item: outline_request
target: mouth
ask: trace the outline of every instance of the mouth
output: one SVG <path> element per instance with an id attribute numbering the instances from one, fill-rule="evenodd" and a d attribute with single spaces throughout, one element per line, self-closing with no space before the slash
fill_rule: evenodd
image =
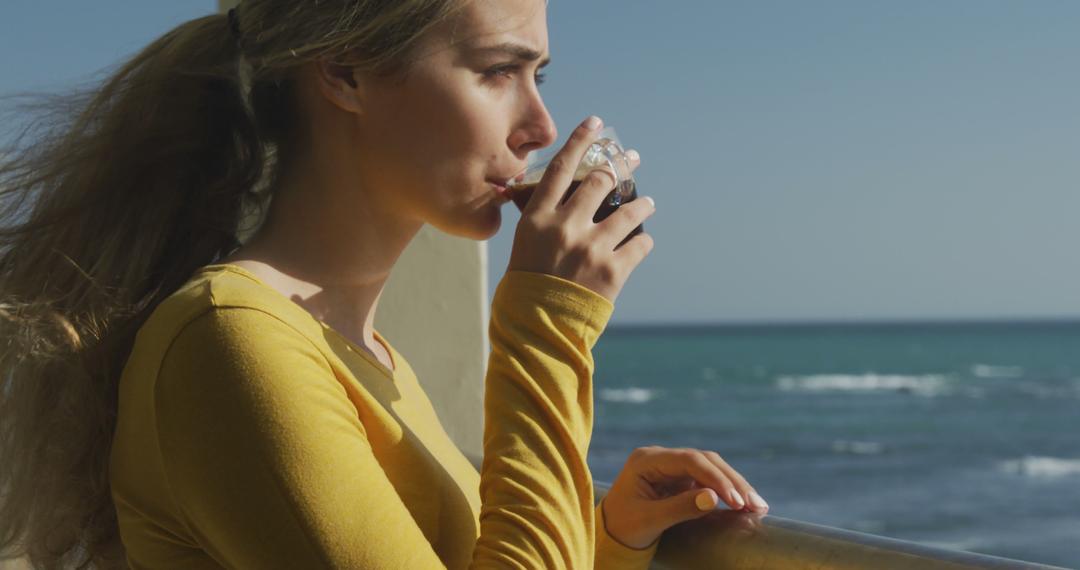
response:
<path id="1" fill-rule="evenodd" d="M 497 196 L 501 199 L 509 201 L 509 192 L 507 189 L 508 181 L 507 179 L 499 180 L 493 180 L 489 179 L 487 182 L 493 189 Z"/>
<path id="2" fill-rule="evenodd" d="M 506 188 L 515 182 L 513 181 L 518 181 L 522 180 L 527 170 L 523 169 L 518 172 L 507 176 L 499 176 L 487 179 L 488 182 L 497 187 Z"/>

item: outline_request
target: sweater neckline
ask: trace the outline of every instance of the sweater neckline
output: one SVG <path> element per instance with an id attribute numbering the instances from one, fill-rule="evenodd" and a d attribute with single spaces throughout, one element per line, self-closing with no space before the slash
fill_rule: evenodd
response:
<path id="1" fill-rule="evenodd" d="M 323 329 L 328 331 L 346 344 L 350 351 L 359 355 L 376 367 L 392 380 L 396 380 L 396 375 L 400 367 L 398 354 L 384 337 L 376 329 L 372 330 L 374 339 L 381 344 L 390 357 L 393 368 L 389 368 L 370 352 L 347 337 L 322 320 L 318 318 L 271 286 L 256 275 L 243 267 L 227 263 L 216 263 L 201 267 L 199 271 L 222 270 L 233 272 L 249 279 L 261 286 L 271 291 L 280 298 L 299 308 L 313 320 L 319 324 Z"/>

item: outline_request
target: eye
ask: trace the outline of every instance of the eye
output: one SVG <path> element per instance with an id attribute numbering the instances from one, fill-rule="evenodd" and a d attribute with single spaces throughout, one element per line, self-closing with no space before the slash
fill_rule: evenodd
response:
<path id="1" fill-rule="evenodd" d="M 514 73 L 519 72 L 522 66 L 515 64 L 507 64 L 494 67 L 483 72 L 485 79 L 495 79 L 499 77 L 509 77 Z M 546 74 L 538 72 L 535 76 L 535 81 L 538 86 L 544 83 L 546 79 Z"/>

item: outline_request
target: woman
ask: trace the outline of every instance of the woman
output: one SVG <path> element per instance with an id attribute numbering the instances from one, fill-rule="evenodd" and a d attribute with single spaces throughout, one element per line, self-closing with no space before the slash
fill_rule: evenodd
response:
<path id="1" fill-rule="evenodd" d="M 569 201 L 561 203 L 575 165 L 601 125 L 595 117 L 576 128 L 523 213 L 507 271 L 493 298 L 490 359 L 486 381 L 484 463 L 478 474 L 449 440 L 406 362 L 372 327 L 380 293 L 396 260 L 424 223 L 465 238 L 487 239 L 499 229 L 505 181 L 523 168 L 528 152 L 553 144 L 556 130 L 538 92 L 539 69 L 547 60 L 546 5 L 539 0 L 347 0 L 312 2 L 246 0 L 234 13 L 189 21 L 145 49 L 95 93 L 65 132 L 15 152 L 1 170 L 8 206 L 2 257 L 4 368 L 2 481 L 7 493 L 0 504 L 0 546 L 46 567 L 91 563 L 97 567 L 228 568 L 647 567 L 663 529 L 726 505 L 764 513 L 768 508 L 747 482 L 714 452 L 646 447 L 634 451 L 605 499 L 594 509 L 591 478 L 585 462 L 592 422 L 592 352 L 627 277 L 653 247 L 647 233 L 614 247 L 655 210 L 648 198 L 629 203 L 598 225 L 590 218 L 614 183 L 603 171 L 589 175 Z M 247 206 L 265 207 L 249 240 Z"/>

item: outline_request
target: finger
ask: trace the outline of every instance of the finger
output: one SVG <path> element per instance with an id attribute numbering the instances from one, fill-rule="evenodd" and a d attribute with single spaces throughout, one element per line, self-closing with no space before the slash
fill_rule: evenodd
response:
<path id="1" fill-rule="evenodd" d="M 655 455 L 658 461 L 657 467 L 659 471 L 670 478 L 685 476 L 693 477 L 700 485 L 710 488 L 715 491 L 721 500 L 732 508 L 738 510 L 744 508 L 745 504 L 742 498 L 724 472 L 709 460 L 701 451 L 694 449 L 678 449 Z"/>
<path id="2" fill-rule="evenodd" d="M 641 161 L 639 153 L 635 149 L 630 149 L 624 152 L 630 163 L 630 169 L 633 173 L 640 165 Z"/>
<path id="3" fill-rule="evenodd" d="M 692 489 L 684 492 L 677 496 L 667 500 L 671 504 L 668 508 L 669 519 L 672 524 L 693 518 L 697 518 L 715 510 L 721 503 L 720 499 L 715 491 L 709 488 L 703 489 Z"/>
<path id="4" fill-rule="evenodd" d="M 693 496 L 694 504 L 698 511 L 707 512 L 713 510 L 719 505 L 720 500 L 715 491 L 707 488 L 703 491 L 699 492 L 692 492 L 697 490 L 695 489 L 688 493 L 688 494 Z"/>
<path id="5" fill-rule="evenodd" d="M 650 197 L 644 197 L 625 203 L 620 206 L 610 215 L 599 223 L 600 239 L 610 242 L 612 251 L 616 249 L 618 243 L 622 243 L 633 230 L 639 226 L 656 212 L 655 201 Z"/>
<path id="6" fill-rule="evenodd" d="M 653 497 L 655 499 L 662 499 L 682 493 L 688 490 L 697 489 L 701 488 L 692 477 L 685 477 L 674 481 L 651 486 L 657 491 L 657 496 Z"/>
<path id="7" fill-rule="evenodd" d="M 767 512 L 769 508 L 768 504 L 764 500 L 746 480 L 745 478 L 717 453 L 713 451 L 705 451 L 703 455 L 724 472 L 734 485 L 738 492 L 745 501 L 747 510 L 763 513 Z"/>
<path id="8" fill-rule="evenodd" d="M 610 197 L 611 191 L 616 189 L 609 184 L 597 189 L 593 192 L 587 187 L 583 193 L 580 188 L 570 197 L 577 196 L 586 210 L 594 219 L 599 210 Z M 631 149 L 624 152 L 627 162 L 630 166 L 630 174 L 633 175 L 638 166 L 642 165 L 642 155 L 638 154 L 636 150 Z M 598 171 L 606 173 L 617 186 L 619 180 L 609 167 L 598 168 Z M 623 204 L 629 203 L 637 199 L 637 191 L 631 190 L 630 198 L 623 198 Z M 625 187 L 621 190 L 625 197 Z M 616 206 L 617 210 L 623 206 Z"/>
<path id="9" fill-rule="evenodd" d="M 628 240 L 614 251 L 614 256 L 624 267 L 635 268 L 650 254 L 654 247 L 654 242 L 652 236 L 646 232 L 641 232 Z"/>
<path id="10" fill-rule="evenodd" d="M 601 167 L 592 170 L 584 177 L 572 195 L 567 198 L 563 208 L 568 208 L 572 216 L 586 218 L 591 222 L 603 203 L 615 188 L 616 178 L 609 168 Z"/>
<path id="11" fill-rule="evenodd" d="M 685 521 L 699 518 L 717 509 L 722 502 L 716 491 L 710 488 L 703 489 L 691 489 L 674 496 L 666 498 L 648 505 L 648 520 L 659 522 L 666 528 Z"/>
<path id="12" fill-rule="evenodd" d="M 566 192 L 585 153 L 604 124 L 598 117 L 591 116 L 579 125 L 573 132 L 563 147 L 552 159 L 525 210 L 530 211 L 555 209 Z"/>

